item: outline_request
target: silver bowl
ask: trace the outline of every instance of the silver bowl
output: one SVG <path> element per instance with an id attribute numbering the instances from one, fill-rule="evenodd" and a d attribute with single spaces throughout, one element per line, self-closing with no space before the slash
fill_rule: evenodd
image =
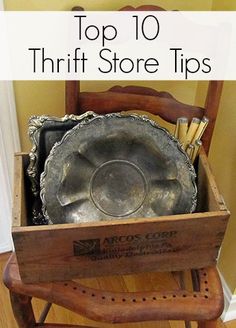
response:
<path id="1" fill-rule="evenodd" d="M 195 181 L 195 171 L 188 157 L 177 140 L 166 130 L 145 116 L 116 114 L 99 115 L 78 124 L 73 129 L 66 133 L 60 142 L 54 145 L 46 161 L 44 171 L 41 176 L 41 196 L 45 218 L 51 223 L 87 222 L 92 221 L 137 217 L 153 217 L 186 213 L 195 211 L 197 191 Z"/>

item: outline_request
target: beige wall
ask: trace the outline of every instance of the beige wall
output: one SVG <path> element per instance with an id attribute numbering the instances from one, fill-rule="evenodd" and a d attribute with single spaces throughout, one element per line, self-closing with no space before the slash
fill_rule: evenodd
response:
<path id="1" fill-rule="evenodd" d="M 220 269 L 226 280 L 232 292 L 236 289 L 236 257 L 234 236 L 236 235 L 236 202 L 234 201 L 235 193 L 234 187 L 236 183 L 236 148 L 234 144 L 236 137 L 236 110 L 233 108 L 236 103 L 236 82 L 226 82 L 224 86 L 219 115 L 217 122 L 210 154 L 210 159 L 211 165 L 220 189 L 232 214 L 229 226 L 226 235 L 221 253 L 219 264 Z M 47 114 L 61 116 L 64 112 L 64 82 L 48 81 L 49 82 L 37 81 L 20 81 L 14 83 L 18 117 L 22 147 L 23 151 L 28 151 L 30 147 L 27 135 L 27 123 L 29 116 L 34 115 Z M 19 1 L 11 0 L 5 0 L 5 10 L 70 10 L 70 8 L 78 4 L 88 10 L 115 10 L 127 4 L 133 5 L 151 3 L 151 0 L 140 0 L 124 1 L 120 0 L 112 1 L 106 0 L 94 1 L 82 0 L 78 1 L 66 0 L 51 0 L 47 2 L 42 0 L 23 0 Z M 203 104 L 204 96 L 206 92 L 206 82 L 172 82 L 140 83 L 143 85 L 151 86 L 160 90 L 169 90 L 178 100 L 190 103 Z M 197 1 L 175 0 L 159 0 L 157 4 L 167 9 L 192 10 L 236 10 L 236 1 L 232 0 L 225 1 L 219 0 L 202 0 Z M 100 82 L 82 82 L 81 90 L 105 90 L 112 83 Z"/>
<path id="2" fill-rule="evenodd" d="M 5 8 L 7 10 L 70 10 L 74 6 L 80 6 L 87 10 L 116 10 L 124 6 L 129 5 L 137 6 L 145 4 L 156 4 L 168 10 L 178 9 L 181 10 L 211 10 L 212 6 L 212 0 L 200 0 L 196 1 L 178 0 L 160 0 L 156 1 L 144 0 L 116 0 L 112 1 L 108 0 L 101 0 L 97 1 L 87 0 L 52 0 L 48 1 L 42 0 L 4 0 Z"/>
<path id="3" fill-rule="evenodd" d="M 236 287 L 236 221 L 235 222 L 236 216 L 236 191 L 235 187 L 236 183 L 236 143 L 235 145 L 236 137 L 236 110 L 235 106 L 236 102 L 236 81 L 232 82 L 225 82 L 217 121 L 210 154 L 210 162 L 221 192 L 231 212 L 231 218 L 224 241 L 221 253 L 219 264 L 220 271 L 222 272 L 231 290 L 234 291 Z"/>

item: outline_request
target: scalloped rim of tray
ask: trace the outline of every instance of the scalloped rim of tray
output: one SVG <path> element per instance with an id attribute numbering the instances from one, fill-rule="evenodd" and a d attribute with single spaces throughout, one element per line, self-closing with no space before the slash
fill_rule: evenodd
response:
<path id="1" fill-rule="evenodd" d="M 35 115 L 30 117 L 28 125 L 28 133 L 32 146 L 29 155 L 29 164 L 26 172 L 30 180 L 30 188 L 33 195 L 34 204 L 32 204 L 32 223 L 37 224 L 46 224 L 45 220 L 42 214 L 40 209 L 37 204 L 41 205 L 41 200 L 39 196 L 40 192 L 40 174 L 42 173 L 40 170 L 40 152 L 41 134 L 42 130 L 48 127 L 49 132 L 55 127 L 59 128 L 60 125 L 65 124 L 74 123 L 73 127 L 69 127 L 65 134 L 78 123 L 89 118 L 94 117 L 98 115 L 91 111 L 89 111 L 81 115 L 73 115 L 75 114 L 66 115 L 63 117 L 57 117 L 46 115 Z M 60 140 L 56 139 L 56 143 Z M 45 153 L 45 161 L 47 157 Z"/>

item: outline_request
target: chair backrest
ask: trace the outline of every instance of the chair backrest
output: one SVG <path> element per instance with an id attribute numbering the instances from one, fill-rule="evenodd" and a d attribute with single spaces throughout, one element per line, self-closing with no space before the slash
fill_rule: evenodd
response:
<path id="1" fill-rule="evenodd" d="M 168 92 L 159 92 L 151 88 L 134 86 L 129 86 L 123 87 L 119 86 L 115 86 L 104 92 L 80 92 L 80 81 L 66 81 L 65 96 L 65 110 L 67 114 L 80 114 L 90 110 L 92 110 L 99 114 L 102 114 L 132 109 L 137 110 L 143 110 L 159 116 L 170 123 L 176 123 L 177 117 L 186 117 L 190 120 L 194 117 L 202 118 L 205 115 L 209 120 L 209 124 L 203 137 L 203 145 L 206 152 L 208 154 L 210 146 L 218 110 L 223 85 L 223 81 L 209 81 L 208 89 L 206 98 L 204 108 L 182 103 L 177 100 Z M 160 7 L 151 5 L 146 5 L 135 8 L 131 6 L 122 7 L 121 11 L 163 11 L 164 9 Z M 73 10 L 81 11 L 84 8 L 78 7 L 74 7 Z"/>

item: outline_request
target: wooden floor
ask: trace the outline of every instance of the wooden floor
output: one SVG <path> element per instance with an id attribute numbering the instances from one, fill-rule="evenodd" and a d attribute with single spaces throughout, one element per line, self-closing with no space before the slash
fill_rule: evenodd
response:
<path id="1" fill-rule="evenodd" d="M 46 321 L 47 322 L 89 325 L 102 328 L 151 328 L 183 328 L 185 323 L 177 321 L 165 321 L 128 324 L 118 324 L 114 325 L 95 322 L 82 317 L 53 304 Z M 8 295 L 8 291 L 3 284 L 1 279 L 0 284 L 0 328 L 18 328 L 15 321 L 12 313 Z M 145 281 L 145 275 L 140 275 L 135 278 L 132 276 L 126 276 L 123 280 L 124 288 L 129 291 L 137 289 L 144 289 L 142 286 L 147 290 L 150 283 L 149 281 Z M 115 279 L 106 278 L 105 282 L 103 277 L 103 281 L 99 281 L 95 279 L 93 283 L 84 280 L 85 284 L 97 286 L 106 283 L 106 287 L 114 290 L 117 288 Z M 45 303 L 40 300 L 33 300 L 33 306 L 37 320 Z M 224 324 L 220 319 L 218 322 L 217 328 L 236 328 L 236 321 L 232 321 Z M 9 256 L 9 253 L 0 255 L 0 271 L 1 277 L 4 266 Z M 192 322 L 192 327 L 196 328 L 196 324 Z M 173 280 L 173 285 L 177 284 L 177 281 Z M 166 283 L 164 280 L 160 282 L 162 285 Z M 156 280 L 154 284 L 158 283 Z"/>

